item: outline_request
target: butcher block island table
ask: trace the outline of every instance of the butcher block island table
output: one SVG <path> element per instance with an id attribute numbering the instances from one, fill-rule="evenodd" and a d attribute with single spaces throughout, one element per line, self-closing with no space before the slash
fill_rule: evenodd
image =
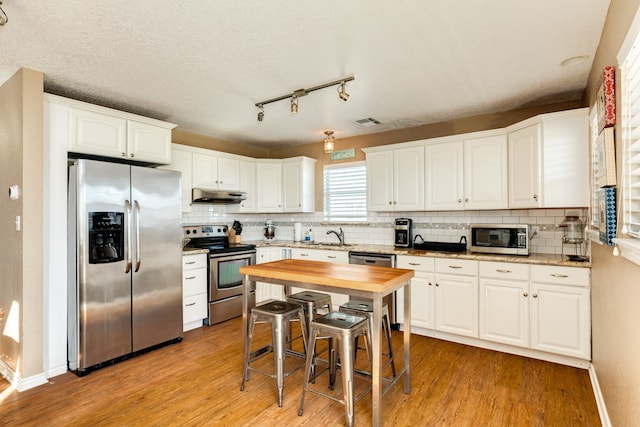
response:
<path id="1" fill-rule="evenodd" d="M 239 272 L 244 275 L 243 288 L 243 338 L 244 346 L 248 346 L 248 332 L 250 309 L 250 282 L 257 281 L 283 285 L 287 296 L 290 292 L 290 287 L 295 287 L 319 291 L 343 293 L 358 298 L 366 298 L 373 301 L 372 362 L 372 426 L 381 426 L 381 414 L 382 380 L 381 372 L 382 362 L 381 358 L 382 336 L 382 301 L 385 296 L 405 286 L 404 297 L 404 342 L 403 349 L 404 363 L 396 378 L 404 375 L 404 394 L 410 393 L 410 339 L 411 323 L 410 279 L 415 275 L 413 270 L 405 269 L 301 260 L 286 259 L 277 261 L 241 267 Z"/>

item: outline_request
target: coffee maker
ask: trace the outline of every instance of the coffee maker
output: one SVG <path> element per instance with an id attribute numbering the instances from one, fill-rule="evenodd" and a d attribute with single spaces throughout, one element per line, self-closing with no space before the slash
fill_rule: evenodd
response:
<path id="1" fill-rule="evenodd" d="M 411 247 L 412 243 L 412 220 L 408 218 L 396 218 L 394 224 L 394 243 L 395 247 Z"/>

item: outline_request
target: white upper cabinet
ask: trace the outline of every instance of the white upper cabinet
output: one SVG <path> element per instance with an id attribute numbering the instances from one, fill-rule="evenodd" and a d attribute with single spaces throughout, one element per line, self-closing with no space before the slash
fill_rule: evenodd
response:
<path id="1" fill-rule="evenodd" d="M 69 152 L 125 159 L 156 164 L 171 164 L 171 131 L 176 125 L 165 122 L 53 95 L 45 94 L 45 102 L 54 107 L 49 109 L 51 114 L 49 126 L 61 134 L 57 136 L 66 138 Z"/>
<path id="2" fill-rule="evenodd" d="M 493 209 L 503 209 L 507 207 L 507 146 L 506 135 L 494 135 L 469 139 L 425 145 L 426 187 L 426 210 Z"/>
<path id="3" fill-rule="evenodd" d="M 160 167 L 163 169 L 178 171 L 182 173 L 181 186 L 181 200 L 182 212 L 191 212 L 192 190 L 192 173 L 193 153 L 187 149 L 183 149 L 182 146 L 174 144 L 171 150 L 171 164 Z"/>
<path id="4" fill-rule="evenodd" d="M 238 159 L 222 157 L 206 154 L 194 153 L 193 158 L 193 187 L 208 190 L 240 190 L 240 163 Z"/>
<path id="5" fill-rule="evenodd" d="M 508 138 L 509 168 L 509 207 L 513 209 L 524 208 L 536 208 L 541 206 L 541 157 L 540 153 L 541 149 L 541 137 L 540 124 L 534 124 L 522 129 L 509 133 Z"/>
<path id="6" fill-rule="evenodd" d="M 315 159 L 304 157 L 296 157 L 282 160 L 257 160 L 256 165 L 256 172 L 257 212 L 273 213 L 278 212 L 315 212 Z"/>
<path id="7" fill-rule="evenodd" d="M 589 202 L 589 158 L 588 113 L 587 108 L 541 115 L 511 127 L 509 133 L 509 209 L 526 208 L 587 207 Z"/>
<path id="8" fill-rule="evenodd" d="M 425 146 L 426 190 L 426 210 L 434 211 L 439 210 L 460 210 L 464 208 L 463 199 L 463 170 L 464 164 L 463 155 L 464 153 L 462 140 L 450 142 L 434 144 Z"/>
<path id="9" fill-rule="evenodd" d="M 507 141 L 506 135 L 498 135 L 464 140 L 464 203 L 465 209 L 506 209 L 508 205 Z"/>
<path id="10" fill-rule="evenodd" d="M 255 212 L 257 204 L 256 183 L 256 163 L 253 161 L 240 161 L 240 191 L 247 193 L 247 198 L 238 205 L 239 212 Z"/>
<path id="11" fill-rule="evenodd" d="M 366 152 L 368 211 L 399 211 L 424 210 L 424 173 L 425 169 L 424 158 L 424 148 L 420 146 L 390 150 L 373 152 Z"/>

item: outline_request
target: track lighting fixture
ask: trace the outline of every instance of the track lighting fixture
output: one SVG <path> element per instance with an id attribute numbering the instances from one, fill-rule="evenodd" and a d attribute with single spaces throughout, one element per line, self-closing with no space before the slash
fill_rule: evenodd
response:
<path id="1" fill-rule="evenodd" d="M 339 98 L 346 102 L 350 95 L 346 91 L 346 83 L 355 80 L 355 77 L 351 76 L 307 89 L 299 89 L 289 94 L 256 103 L 255 106 L 259 109 L 258 116 L 258 121 L 261 122 L 264 118 L 264 105 L 275 102 L 291 98 L 290 110 L 292 115 L 298 113 L 298 104 L 300 96 L 305 96 L 311 92 L 333 86 L 339 85 L 338 92 Z"/>
<path id="2" fill-rule="evenodd" d="M 346 88 L 346 83 L 347 82 L 343 81 L 338 89 L 339 98 L 346 102 L 348 100 L 349 96 L 349 95 L 346 91 L 345 86 Z"/>
<path id="3" fill-rule="evenodd" d="M 333 152 L 335 147 L 335 143 L 333 135 L 334 131 L 328 130 L 330 131 L 324 131 L 324 132 L 326 136 L 323 141 L 324 147 L 324 152 L 325 154 L 329 154 Z"/>

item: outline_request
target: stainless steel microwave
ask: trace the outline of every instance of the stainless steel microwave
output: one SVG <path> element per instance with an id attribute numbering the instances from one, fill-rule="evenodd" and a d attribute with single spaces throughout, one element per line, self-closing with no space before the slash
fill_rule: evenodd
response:
<path id="1" fill-rule="evenodd" d="M 471 242 L 470 247 L 471 252 L 519 255 L 527 256 L 530 252 L 529 225 L 523 224 L 471 224 L 470 227 Z"/>

